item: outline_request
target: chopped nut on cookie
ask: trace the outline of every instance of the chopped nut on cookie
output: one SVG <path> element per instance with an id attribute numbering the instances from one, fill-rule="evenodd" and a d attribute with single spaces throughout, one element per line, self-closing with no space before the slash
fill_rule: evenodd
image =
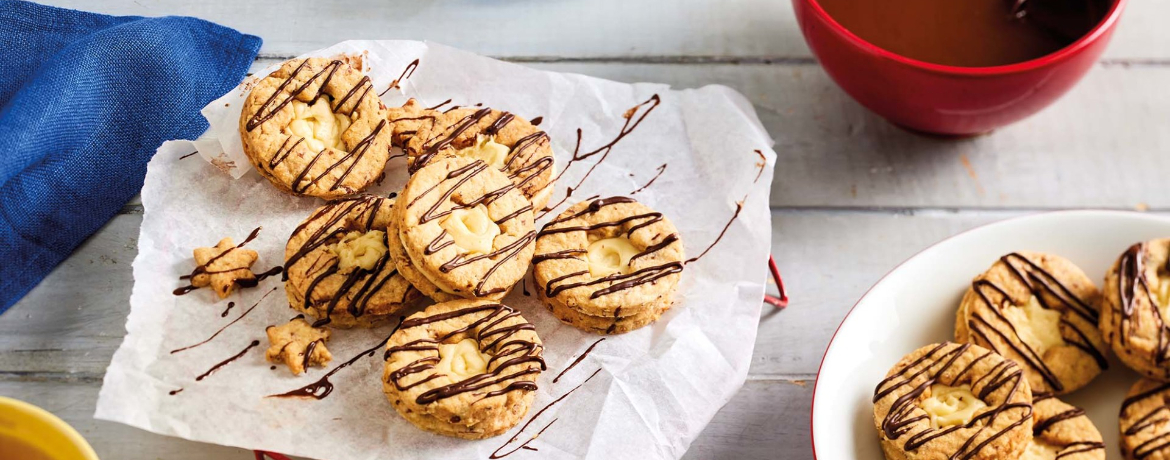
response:
<path id="1" fill-rule="evenodd" d="M 271 362 L 284 362 L 295 376 L 306 371 L 309 366 L 318 365 L 322 367 L 332 359 L 332 354 L 325 348 L 325 343 L 330 337 L 330 331 L 322 328 L 314 328 L 304 319 L 299 317 L 282 326 L 270 326 L 265 330 L 271 345 L 266 353 L 266 359 Z"/>
<path id="2" fill-rule="evenodd" d="M 202 247 L 194 249 L 194 257 L 198 266 L 189 276 L 191 286 L 197 288 L 211 286 L 220 298 L 226 298 L 237 285 L 244 284 L 256 280 L 256 275 L 249 269 L 258 260 L 258 253 L 253 250 L 243 248 L 234 244 L 232 238 L 223 238 L 213 247 Z"/>

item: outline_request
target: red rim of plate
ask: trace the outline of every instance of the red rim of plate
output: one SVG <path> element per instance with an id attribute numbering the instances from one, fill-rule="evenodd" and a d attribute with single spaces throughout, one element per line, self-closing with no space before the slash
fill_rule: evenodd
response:
<path id="1" fill-rule="evenodd" d="M 959 232 L 929 245 L 898 264 L 886 273 L 866 291 L 850 309 L 838 325 L 826 347 L 819 365 L 811 399 L 809 417 L 810 439 L 814 460 L 818 458 L 815 444 L 814 419 L 816 400 L 816 394 L 820 384 L 820 375 L 824 365 L 826 357 L 842 327 L 860 303 L 865 300 L 873 289 L 880 285 L 890 276 L 906 264 L 916 259 L 925 253 L 942 244 L 969 233 L 982 230 L 986 228 L 1023 219 L 1063 214 L 1072 214 L 1089 212 L 1094 213 L 1105 213 L 1129 216 L 1136 216 L 1155 217 L 1143 212 L 1111 209 L 1081 209 L 1077 210 L 1069 210 L 1042 212 L 1008 218 L 985 224 Z"/>
<path id="2" fill-rule="evenodd" d="M 1119 18 L 1128 0 L 1113 0 L 1110 10 L 1100 22 L 1089 32 L 1071 44 L 1049 54 L 1030 60 L 1006 65 L 982 67 L 965 67 L 936 64 L 903 56 L 877 46 L 863 39 L 847 29 L 830 16 L 822 7 L 817 0 L 805 0 L 817 15 L 854 44 L 871 53 L 905 65 L 941 74 L 965 76 L 985 76 L 1018 73 L 1040 68 L 1064 61 L 1075 55 L 1095 41 L 1112 28 Z"/>

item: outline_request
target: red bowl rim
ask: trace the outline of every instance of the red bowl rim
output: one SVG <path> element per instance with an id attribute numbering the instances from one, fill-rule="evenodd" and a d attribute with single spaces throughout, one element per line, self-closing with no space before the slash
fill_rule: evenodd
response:
<path id="1" fill-rule="evenodd" d="M 1069 45 L 1054 52 L 1034 59 L 1006 65 L 982 67 L 966 67 L 937 64 L 906 57 L 882 48 L 863 39 L 840 24 L 823 9 L 818 0 L 798 0 L 807 3 L 821 20 L 831 25 L 833 29 L 855 45 L 870 53 L 910 66 L 933 72 L 951 75 L 978 76 L 1000 75 L 1030 71 L 1064 61 L 1077 54 L 1111 30 L 1119 18 L 1128 0 L 1113 0 L 1111 8 L 1104 18 L 1088 33 Z"/>

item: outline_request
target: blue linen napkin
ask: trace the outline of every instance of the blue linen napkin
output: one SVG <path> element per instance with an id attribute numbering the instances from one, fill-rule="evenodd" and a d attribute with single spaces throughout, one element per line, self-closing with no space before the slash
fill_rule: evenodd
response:
<path id="1" fill-rule="evenodd" d="M 81 242 L 114 216 L 142 187 L 148 160 L 165 139 L 194 139 L 209 127 L 198 110 L 239 83 L 256 56 L 262 40 L 206 21 L 185 17 L 116 17 L 8 0 L 0 0 L 0 271 L 0 313 L 15 303 L 73 251 Z"/>

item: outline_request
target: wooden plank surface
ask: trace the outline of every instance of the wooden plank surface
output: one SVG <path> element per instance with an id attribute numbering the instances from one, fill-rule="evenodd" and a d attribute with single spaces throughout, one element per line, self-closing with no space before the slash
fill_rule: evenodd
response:
<path id="1" fill-rule="evenodd" d="M 1170 209 L 1170 194 L 1163 177 L 1170 166 L 1170 91 L 1170 33 L 1160 24 L 1170 13 L 1170 1 L 1133 0 L 1103 64 L 1058 104 L 1027 121 L 986 136 L 958 141 L 924 138 L 898 130 L 861 108 L 837 89 L 816 64 L 800 36 L 788 1 L 680 0 L 664 8 L 661 3 L 614 0 L 512 1 L 323 0 L 294 5 L 280 0 L 108 0 L 103 2 L 56 0 L 55 4 L 116 14 L 198 16 L 265 37 L 260 65 L 350 38 L 427 39 L 549 70 L 581 73 L 615 80 L 664 82 L 680 88 L 720 83 L 744 92 L 777 142 L 778 160 L 773 194 L 773 247 L 794 303 L 788 310 L 763 314 L 748 382 L 694 443 L 687 459 L 811 459 L 808 416 L 813 381 L 822 354 L 836 326 L 863 292 L 893 266 L 931 243 L 973 226 L 1041 210 L 1086 207 Z M 141 207 L 136 200 L 0 320 L 0 393 L 42 405 L 78 427 L 105 459 L 251 458 L 243 451 L 160 436 L 91 418 L 102 374 L 123 335 Z"/>
<path id="2" fill-rule="evenodd" d="M 55 4 L 121 15 L 188 15 L 208 19 L 265 38 L 264 54 L 286 57 L 348 39 L 427 39 L 483 54 L 525 60 L 649 60 L 673 62 L 807 60 L 811 54 L 801 38 L 789 0 L 739 0 L 735 1 L 677 0 L 669 2 L 613 0 L 566 1 L 528 0 L 498 1 L 466 0 L 323 0 L 297 3 L 280 0 L 106 0 L 99 2 L 84 0 L 54 0 Z M 1170 2 L 1155 0 L 1131 0 L 1121 28 L 1106 55 L 1108 59 L 1136 63 L 1170 59 L 1170 36 L 1163 32 L 1163 20 L 1170 15 Z"/>

